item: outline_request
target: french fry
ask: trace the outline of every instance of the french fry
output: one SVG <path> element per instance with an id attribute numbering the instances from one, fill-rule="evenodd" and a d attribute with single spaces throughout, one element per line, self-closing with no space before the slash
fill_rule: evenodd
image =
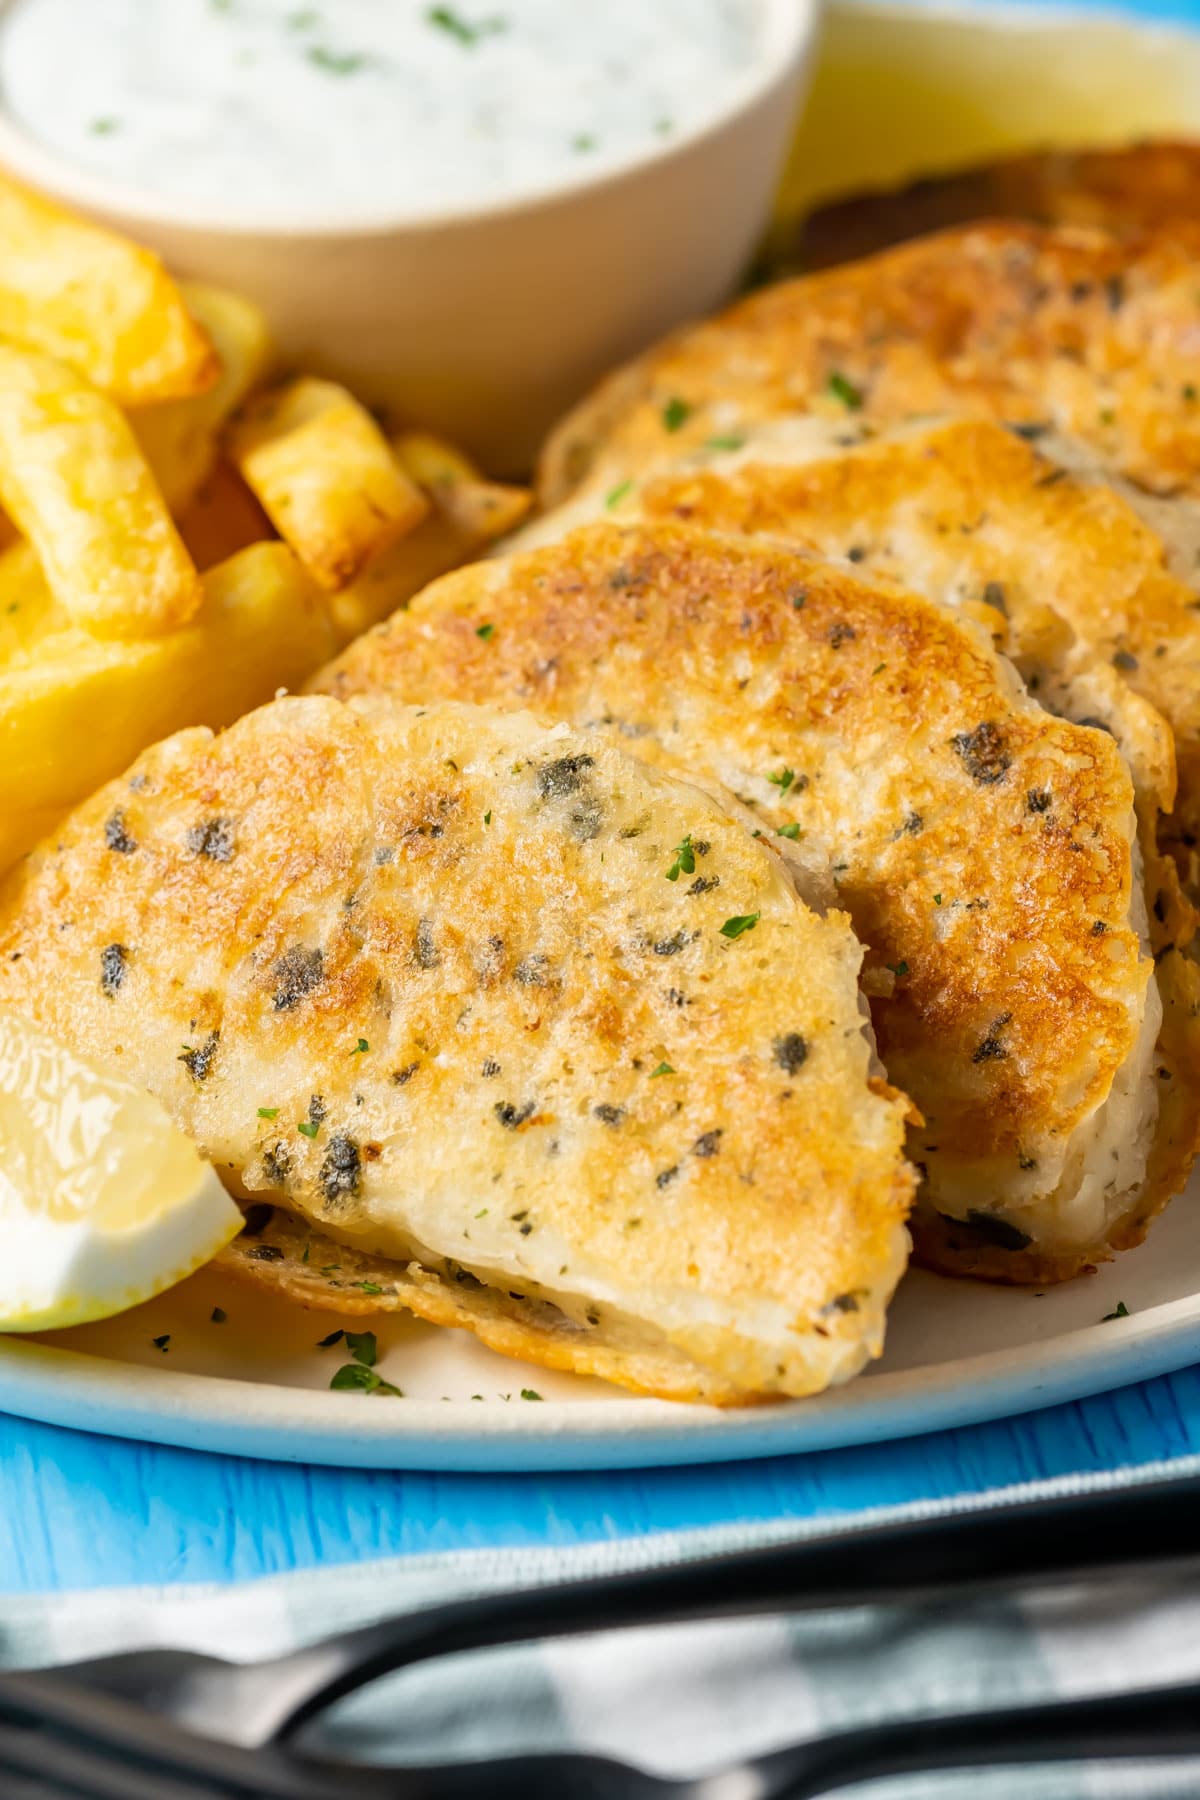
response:
<path id="1" fill-rule="evenodd" d="M 428 511 L 428 500 L 399 465 L 387 441 L 370 414 L 344 388 L 325 380 L 302 378 L 252 404 L 231 435 L 231 456 L 279 531 L 322 587 L 334 592 L 348 585 L 372 557 L 418 524 Z"/>
<path id="2" fill-rule="evenodd" d="M 409 431 L 393 439 L 392 448 L 402 467 L 431 497 L 439 509 L 468 537 L 489 543 L 512 531 L 526 516 L 533 502 L 531 489 L 487 480 L 463 453 L 429 432 Z"/>
<path id="3" fill-rule="evenodd" d="M 528 489 L 487 481 L 464 455 L 431 434 L 410 432 L 393 439 L 393 450 L 402 467 L 431 495 L 432 511 L 419 526 L 368 564 L 356 580 L 330 599 L 331 613 L 341 644 L 349 641 L 402 606 L 432 580 L 467 561 L 519 524 L 530 508 L 532 496 Z"/>
<path id="4" fill-rule="evenodd" d="M 113 403 L 70 369 L 46 356 L 0 344 L 0 503 L 37 552 L 52 592 L 74 621 L 100 636 L 140 637 L 178 628 L 193 616 L 202 598 L 199 580 L 128 423 Z"/>
<path id="5" fill-rule="evenodd" d="M 35 552 L 30 545 L 19 542 L 0 552 L 0 665 L 35 654 L 39 642 L 48 632 L 68 626 L 72 622 L 53 598 Z"/>
<path id="6" fill-rule="evenodd" d="M 277 542 L 247 548 L 205 577 L 203 605 L 192 625 L 168 636 L 134 643 L 106 643 L 69 624 L 48 633 L 28 655 L 0 660 L 0 871 L 21 855 L 73 805 L 124 768 L 151 742 L 189 725 L 223 726 L 272 696 L 280 686 L 297 686 L 334 651 L 334 643 L 325 601 L 286 546 Z"/>
<path id="7" fill-rule="evenodd" d="M 210 474 L 217 460 L 219 435 L 226 422 L 268 372 L 273 352 L 266 319 L 258 307 L 234 294 L 201 284 L 183 283 L 182 291 L 192 315 L 202 324 L 220 357 L 220 375 L 204 393 L 143 408 L 131 417 L 133 429 L 172 513 L 178 518 L 191 503 Z"/>
<path id="8" fill-rule="evenodd" d="M 204 330 L 198 325 L 156 256 L 110 232 L 87 222 L 0 174 L 0 335 L 68 363 L 123 405 L 133 406 L 200 393 L 217 380 L 219 360 Z"/>
<path id="9" fill-rule="evenodd" d="M 181 536 L 198 569 L 205 571 L 253 544 L 274 538 L 274 530 L 259 502 L 233 466 L 222 458 L 216 465 L 179 522 Z"/>

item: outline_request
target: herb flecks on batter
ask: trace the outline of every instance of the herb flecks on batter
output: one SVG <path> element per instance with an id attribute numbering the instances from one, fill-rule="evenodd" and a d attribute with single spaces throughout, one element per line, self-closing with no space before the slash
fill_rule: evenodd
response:
<path id="1" fill-rule="evenodd" d="M 272 1002 L 275 1012 L 292 1011 L 320 985 L 324 977 L 324 956 L 322 950 L 296 945 L 285 952 L 273 966 L 272 973 L 277 981 Z"/>
<path id="2" fill-rule="evenodd" d="M 1004 779 L 1011 765 L 1003 734 L 995 722 L 985 720 L 970 731 L 958 733 L 950 740 L 952 747 L 962 760 L 965 770 L 974 781 L 983 786 L 995 785 Z"/>
<path id="3" fill-rule="evenodd" d="M 194 1082 L 201 1084 L 207 1079 L 218 1050 L 220 1038 L 219 1031 L 210 1032 L 202 1045 L 198 1047 L 185 1047 L 178 1059 L 184 1065 Z"/>
<path id="4" fill-rule="evenodd" d="M 125 946 L 119 943 L 113 943 L 103 948 L 100 958 L 100 981 L 101 991 L 109 998 L 115 997 L 123 984 L 128 967 L 129 951 Z"/>

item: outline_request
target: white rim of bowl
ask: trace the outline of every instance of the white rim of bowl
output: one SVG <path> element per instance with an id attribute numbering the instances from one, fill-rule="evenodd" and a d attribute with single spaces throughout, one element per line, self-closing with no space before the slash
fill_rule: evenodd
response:
<path id="1" fill-rule="evenodd" d="M 438 231 L 509 217 L 615 188 L 632 177 L 674 161 L 734 125 L 799 76 L 815 42 L 825 0 L 756 0 L 764 44 L 760 61 L 712 115 L 677 138 L 628 157 L 601 172 L 572 174 L 556 184 L 485 201 L 425 211 L 343 211 L 335 217 L 280 219 L 224 215 L 207 204 L 167 200 L 136 186 L 108 180 L 43 144 L 10 115 L 0 93 L 0 169 L 60 203 L 152 228 L 188 230 L 237 237 L 308 239 L 379 235 L 402 231 Z M 0 0 L 0 30 L 4 16 L 22 0 Z"/>

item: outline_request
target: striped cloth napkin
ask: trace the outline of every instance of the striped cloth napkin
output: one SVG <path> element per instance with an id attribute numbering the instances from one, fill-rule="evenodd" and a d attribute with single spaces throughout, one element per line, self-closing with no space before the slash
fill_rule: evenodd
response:
<path id="1" fill-rule="evenodd" d="M 935 1605 L 824 1612 L 789 1618 L 650 1629 L 457 1658 L 388 1679 L 338 1707 L 325 1730 L 330 1749 L 349 1756 L 410 1762 L 489 1758 L 522 1751 L 579 1748 L 611 1754 L 663 1773 L 696 1774 L 768 1748 L 897 1715 L 929 1714 L 1200 1678 L 1200 1579 L 1189 1589 L 1174 1575 Z M 811 1535 L 830 1526 L 787 1522 L 601 1542 L 568 1550 L 510 1549 L 427 1555 L 291 1574 L 239 1586 L 148 1588 L 0 1599 L 0 1666 L 28 1668 L 136 1646 L 177 1646 L 248 1658 L 275 1654 L 332 1631 L 438 1601 L 499 1588 L 594 1575 Z M 871 1800 L 1029 1800 L 1198 1800 L 1200 1760 L 1137 1767 L 1025 1770 L 897 1779 L 854 1790 Z M 1028 1484 L 985 1496 L 989 1502 L 1048 1496 L 1200 1472 L 1200 1456 L 1119 1474 Z M 959 1512 L 982 1502 L 974 1500 L 875 1511 L 833 1528 Z"/>

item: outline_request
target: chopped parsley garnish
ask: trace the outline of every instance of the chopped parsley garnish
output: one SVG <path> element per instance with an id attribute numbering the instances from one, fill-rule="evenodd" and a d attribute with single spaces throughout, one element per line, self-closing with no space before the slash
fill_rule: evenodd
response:
<path id="1" fill-rule="evenodd" d="M 721 934 L 728 939 L 734 940 L 757 926 L 761 915 L 758 911 L 750 915 L 736 915 L 726 920 L 719 929 Z"/>
<path id="2" fill-rule="evenodd" d="M 1102 1322 L 1106 1322 L 1112 1320 L 1130 1316 L 1129 1311 L 1124 1301 L 1118 1301 L 1115 1310 L 1103 1316 Z"/>
<path id="3" fill-rule="evenodd" d="M 537 1402 L 542 1401 L 543 1398 L 539 1392 L 530 1388 L 524 1388 L 520 1391 L 522 1400 Z"/>
<path id="4" fill-rule="evenodd" d="M 355 1284 L 360 1290 L 370 1295 L 381 1295 L 384 1288 L 373 1282 L 366 1279 Z"/>
<path id="5" fill-rule="evenodd" d="M 257 1117 L 267 1120 L 274 1120 L 278 1115 L 280 1109 L 276 1107 L 261 1107 L 257 1109 Z"/>
<path id="6" fill-rule="evenodd" d="M 939 907 L 942 905 L 942 895 L 939 893 L 933 896 L 934 904 Z"/>
<path id="7" fill-rule="evenodd" d="M 342 1341 L 345 1336 L 345 1330 L 339 1327 L 317 1343 L 316 1348 L 323 1350 L 333 1347 Z"/>
<path id="8" fill-rule="evenodd" d="M 863 394 L 841 371 L 833 371 L 829 377 L 827 385 L 828 392 L 849 410 L 859 410 L 863 404 Z"/>
<path id="9" fill-rule="evenodd" d="M 744 447 L 746 441 L 743 435 L 735 433 L 729 434 L 718 434 L 708 439 L 704 447 L 709 450 L 734 452 Z"/>
<path id="10" fill-rule="evenodd" d="M 691 415 L 692 409 L 690 405 L 678 396 L 673 396 L 663 406 L 661 415 L 664 428 L 669 432 L 674 433 L 681 429 Z"/>
<path id="11" fill-rule="evenodd" d="M 483 821 L 486 827 L 491 825 L 493 815 L 490 808 L 483 816 Z"/>
<path id="12" fill-rule="evenodd" d="M 778 787 L 783 795 L 791 788 L 795 779 L 794 771 L 786 767 L 777 773 L 766 776 L 769 783 Z"/>
<path id="13" fill-rule="evenodd" d="M 330 1382 L 330 1389 L 336 1391 L 358 1391 L 368 1394 L 403 1398 L 402 1390 L 383 1380 L 374 1369 L 358 1362 L 343 1365 L 336 1371 Z"/>
<path id="14" fill-rule="evenodd" d="M 105 117 L 94 120 L 89 128 L 93 135 L 102 136 L 112 135 L 120 128 L 120 121 L 114 117 Z"/>
<path id="15" fill-rule="evenodd" d="M 308 61 L 326 73 L 339 76 L 349 76 L 361 70 L 366 64 L 368 59 L 364 55 L 356 53 L 337 53 L 323 46 L 312 46 L 307 53 Z"/>
<path id="16" fill-rule="evenodd" d="M 227 1313 L 220 1307 L 218 1306 L 213 1308 L 210 1317 L 212 1322 L 218 1324 L 222 1324 L 226 1322 L 227 1318 Z"/>
<path id="17" fill-rule="evenodd" d="M 298 1132 L 310 1139 L 315 1139 L 318 1134 L 320 1127 L 319 1122 L 309 1120 L 298 1122 L 297 1127 Z"/>
<path id="18" fill-rule="evenodd" d="M 585 153 L 596 149 L 597 141 L 594 135 L 587 133 L 581 133 L 574 136 L 571 141 L 572 148 L 577 152 Z"/>
<path id="19" fill-rule="evenodd" d="M 649 1078 L 652 1079 L 663 1076 L 674 1074 L 675 1070 L 668 1062 L 662 1061 L 651 1073 Z"/>
<path id="20" fill-rule="evenodd" d="M 605 497 L 605 507 L 610 510 L 616 507 L 631 492 L 633 485 L 632 479 L 627 479 L 611 489 Z"/>
<path id="21" fill-rule="evenodd" d="M 681 873 L 690 875 L 695 872 L 696 863 L 691 835 L 687 834 L 675 848 L 671 865 L 666 873 L 666 879 L 672 882 L 678 881 Z"/>
<path id="22" fill-rule="evenodd" d="M 170 1334 L 165 1334 L 155 1337 L 152 1341 L 154 1345 L 161 1353 L 167 1353 L 170 1342 Z"/>
<path id="23" fill-rule="evenodd" d="M 373 1368 L 378 1360 L 378 1349 L 376 1335 L 371 1332 L 355 1333 L 347 1331 L 345 1337 L 347 1347 L 354 1361 L 366 1367 Z"/>
<path id="24" fill-rule="evenodd" d="M 500 15 L 492 15 L 477 22 L 468 21 L 455 9 L 449 6 L 440 5 L 429 8 L 425 15 L 427 23 L 444 32 L 465 47 L 474 47 L 483 37 L 505 31 L 507 22 Z"/>
<path id="25" fill-rule="evenodd" d="M 370 1048 L 368 1040 L 360 1037 L 357 1041 L 354 1050 L 350 1053 L 354 1055 L 366 1054 Z"/>
<path id="26" fill-rule="evenodd" d="M 487 641 L 494 635 L 495 627 L 494 623 L 486 623 L 476 628 L 475 635 L 483 641 Z"/>
<path id="27" fill-rule="evenodd" d="M 886 965 L 890 971 L 897 979 L 901 979 L 908 975 L 909 971 L 909 965 L 907 961 L 902 960 L 894 964 Z"/>
<path id="28" fill-rule="evenodd" d="M 799 839 L 801 835 L 801 828 L 798 822 L 792 822 L 777 829 L 776 835 L 782 836 L 794 841 Z"/>
<path id="29" fill-rule="evenodd" d="M 881 662 L 876 665 L 872 672 L 873 677 L 877 676 L 885 670 L 887 666 L 886 662 Z"/>

